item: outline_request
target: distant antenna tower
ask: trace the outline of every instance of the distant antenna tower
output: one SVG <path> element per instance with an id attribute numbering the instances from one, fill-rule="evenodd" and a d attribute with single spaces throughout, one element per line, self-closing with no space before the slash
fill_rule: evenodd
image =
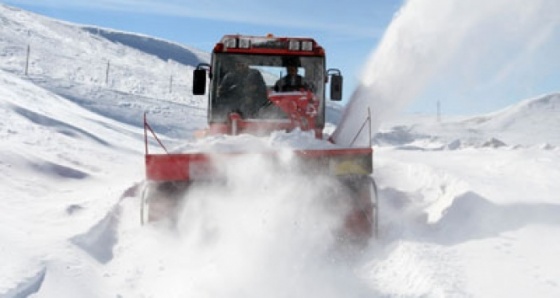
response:
<path id="1" fill-rule="evenodd" d="M 437 102 L 437 121 L 438 123 L 441 122 L 441 105 L 439 99 Z"/>

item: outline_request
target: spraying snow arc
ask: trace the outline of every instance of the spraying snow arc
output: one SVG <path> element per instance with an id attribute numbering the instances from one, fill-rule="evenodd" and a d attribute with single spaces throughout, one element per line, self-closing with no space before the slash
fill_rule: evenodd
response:
<path id="1" fill-rule="evenodd" d="M 559 22 L 557 16 L 560 11 L 560 2 L 552 0 L 540 0 L 528 2 L 521 0 L 508 1 L 504 0 L 492 1 L 477 0 L 468 2 L 457 0 L 411 0 L 406 2 L 388 28 L 379 45 L 367 62 L 362 74 L 359 87 L 354 91 L 341 120 L 332 137 L 338 144 L 350 144 L 353 135 L 362 125 L 359 115 L 364 114 L 364 107 L 370 107 L 372 112 L 372 131 L 375 132 L 383 121 L 388 120 L 414 100 L 433 83 L 450 76 L 458 81 L 469 81 L 471 90 L 489 80 L 504 82 L 515 77 L 513 71 L 523 65 L 550 37 Z M 365 143 L 367 135 L 362 135 L 361 144 Z M 449 95 L 458 96 L 453 90 L 448 90 Z"/>

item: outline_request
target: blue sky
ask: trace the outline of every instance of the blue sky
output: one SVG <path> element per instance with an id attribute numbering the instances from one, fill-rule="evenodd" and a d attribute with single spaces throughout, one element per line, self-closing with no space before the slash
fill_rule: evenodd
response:
<path id="1" fill-rule="evenodd" d="M 559 28 L 560 0 L 533 0 L 529 3 L 524 0 L 474 0 L 467 2 L 459 0 L 352 0 L 345 1 L 273 0 L 81 0 L 9 0 L 4 3 L 62 20 L 140 33 L 171 40 L 209 52 L 216 41 L 226 34 L 235 33 L 261 35 L 269 33 L 287 36 L 312 36 L 327 50 L 328 67 L 341 69 L 345 77 L 345 101 L 349 98 L 365 73 L 375 77 L 378 82 L 383 82 L 384 78 L 397 72 L 387 68 L 402 67 L 402 60 L 417 57 L 423 61 L 410 61 L 412 65 L 405 76 L 394 79 L 393 89 L 408 89 L 418 77 L 422 78 L 421 86 L 414 86 L 416 92 L 410 92 L 404 110 L 416 113 L 435 113 L 437 101 L 441 101 L 442 113 L 468 115 L 492 112 L 524 99 L 560 90 L 560 35 Z M 370 63 L 374 52 L 380 48 L 389 48 L 395 55 L 379 54 L 376 63 Z M 431 55 L 416 55 L 414 48 L 429 50 Z M 410 42 L 400 40 L 403 36 L 410 36 Z M 422 28 L 430 28 L 435 32 L 427 32 Z M 447 27 L 456 28 L 443 32 Z"/>
<path id="2" fill-rule="evenodd" d="M 321 2 L 314 1 L 276 0 L 184 0 L 100 0 L 92 1 L 74 0 L 70 1 L 64 0 L 9 0 L 4 3 L 52 17 L 77 23 L 94 25 L 155 36 L 198 48 L 209 52 L 217 41 L 225 34 L 236 33 L 262 35 L 269 33 L 286 36 L 312 36 L 327 50 L 328 67 L 341 69 L 345 78 L 345 100 L 350 96 L 365 60 L 369 57 L 393 16 L 402 4 L 402 0 L 385 0 L 381 1 L 363 0 L 351 0 L 344 2 L 329 0 Z"/>

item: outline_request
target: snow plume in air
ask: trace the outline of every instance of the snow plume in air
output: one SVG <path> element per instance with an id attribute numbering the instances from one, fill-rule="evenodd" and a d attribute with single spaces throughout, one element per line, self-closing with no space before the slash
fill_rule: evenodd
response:
<path id="1" fill-rule="evenodd" d="M 185 249 L 192 250 L 191 258 L 196 257 L 196 261 L 190 264 L 196 268 L 197 278 L 205 290 L 213 289 L 210 297 L 327 297 L 334 292 L 340 295 L 348 291 L 349 283 L 354 287 L 356 282 L 350 277 L 338 276 L 345 269 L 329 263 L 331 250 L 335 248 L 335 233 L 342 220 L 339 213 L 344 213 L 344 205 L 338 205 L 328 196 L 335 191 L 333 182 L 325 177 L 309 177 L 292 173 L 293 167 L 290 160 L 279 161 L 285 165 L 270 164 L 265 157 L 242 157 L 229 166 L 227 176 L 228 182 L 221 187 L 203 186 L 194 190 L 189 196 L 181 217 L 180 227 Z M 216 280 L 222 280 L 220 287 L 216 288 Z"/>
<path id="2" fill-rule="evenodd" d="M 346 262 L 348 257 L 341 252 L 336 240 L 349 206 L 336 195 L 341 189 L 335 180 L 321 173 L 308 174 L 305 166 L 299 163 L 290 148 L 276 148 L 279 154 L 274 158 L 264 152 L 230 156 L 221 154 L 228 143 L 232 149 L 239 149 L 240 144 L 226 137 L 217 148 L 215 161 L 224 167 L 220 172 L 220 178 L 210 183 L 196 183 L 189 189 L 180 212 L 176 231 L 169 235 L 159 229 L 152 235 L 144 235 L 143 239 L 158 238 L 147 245 L 137 244 L 140 263 L 129 261 L 134 266 L 142 266 L 142 276 L 124 277 L 136 279 L 133 282 L 137 292 L 147 296 L 173 297 L 363 297 L 367 290 Z M 241 136 L 254 150 L 265 145 L 248 136 Z M 301 140 L 306 138 L 300 135 L 295 137 Z"/>
<path id="3" fill-rule="evenodd" d="M 372 114 L 372 132 L 375 133 L 381 123 L 390 118 L 412 101 L 432 83 L 445 81 L 447 74 L 453 74 L 463 84 L 462 88 L 474 88 L 478 85 L 499 83 L 507 80 L 515 69 L 525 67 L 534 62 L 534 54 L 551 36 L 558 24 L 558 13 L 560 13 L 560 2 L 553 0 L 498 0 L 494 1 L 478 0 L 467 1 L 455 0 L 410 0 L 405 3 L 388 28 L 378 47 L 367 62 L 362 74 L 359 87 L 355 90 L 333 137 L 337 144 L 348 145 L 359 130 L 367 114 L 366 107 L 370 107 Z M 362 133 L 359 139 L 361 144 L 367 144 L 367 134 Z M 457 97 L 459 91 L 445 90 L 451 95 Z M 442 84 L 443 90 L 454 87 Z"/>

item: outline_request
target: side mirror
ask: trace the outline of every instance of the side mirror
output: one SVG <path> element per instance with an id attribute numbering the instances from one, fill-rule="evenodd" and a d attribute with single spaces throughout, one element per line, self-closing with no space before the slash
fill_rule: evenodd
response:
<path id="1" fill-rule="evenodd" d="M 335 73 L 331 75 L 330 84 L 330 99 L 334 101 L 340 101 L 342 98 L 343 81 L 343 77 L 338 69 L 329 69 L 327 73 L 328 74 L 334 72 L 336 72 Z"/>
<path id="2" fill-rule="evenodd" d="M 197 67 L 193 72 L 193 86 L 192 90 L 194 95 L 203 95 L 205 94 L 206 82 L 206 71 L 210 69 L 210 65 L 206 63 L 200 63 Z"/>
<path id="3" fill-rule="evenodd" d="M 194 95 L 203 95 L 205 94 L 206 82 L 206 70 L 204 69 L 195 69 L 193 72 L 193 86 L 192 90 Z"/>

